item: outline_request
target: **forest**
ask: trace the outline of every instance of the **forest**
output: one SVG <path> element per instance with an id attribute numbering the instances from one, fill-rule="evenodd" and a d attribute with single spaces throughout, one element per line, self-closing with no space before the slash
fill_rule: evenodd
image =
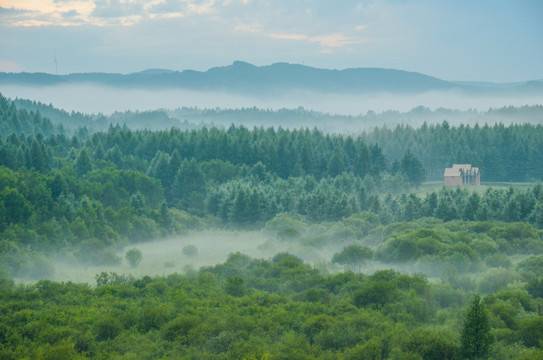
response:
<path id="1" fill-rule="evenodd" d="M 183 126 L 157 111 L 145 121 L 164 118 L 166 126 L 146 129 L 123 122 L 121 115 L 99 116 L 65 112 L 22 100 L 13 101 L 0 95 L 0 359 L 173 359 L 543 359 L 543 125 L 533 123 L 454 125 L 445 120 L 417 125 L 380 126 L 351 135 L 304 127 L 294 128 L 234 125 Z M 268 238 L 263 247 L 287 249 L 259 259 L 234 251 L 223 262 L 196 268 L 166 268 L 163 276 L 133 276 L 126 263 L 135 269 L 149 255 L 137 249 L 140 244 L 187 236 L 210 229 L 217 232 L 234 232 L 241 237 L 256 233 Z M 520 183 L 524 186 L 485 186 L 478 188 L 446 188 L 428 181 L 442 180 L 443 168 L 466 161 L 480 168 L 484 182 Z M 53 281 L 58 258 L 75 266 L 104 268 L 91 283 Z M 205 256 L 199 243 L 182 249 L 184 258 Z M 508 109 L 512 114 L 540 113 L 539 107 Z"/>

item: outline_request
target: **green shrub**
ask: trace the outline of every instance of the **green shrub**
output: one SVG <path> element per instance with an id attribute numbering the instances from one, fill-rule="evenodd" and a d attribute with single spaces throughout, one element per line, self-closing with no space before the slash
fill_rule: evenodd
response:
<path id="1" fill-rule="evenodd" d="M 523 260 L 517 264 L 517 271 L 522 275 L 524 279 L 528 280 L 543 274 L 543 255 L 539 255 L 535 256 L 531 256 Z"/>
<path id="2" fill-rule="evenodd" d="M 187 245 L 182 248 L 182 254 L 188 257 L 196 257 L 198 254 L 198 250 L 196 246 L 192 245 Z"/>
<path id="3" fill-rule="evenodd" d="M 123 329 L 121 322 L 115 317 L 111 315 L 108 315 L 97 321 L 94 327 L 94 332 L 98 341 L 101 341 L 113 339 L 119 335 Z"/>
<path id="4" fill-rule="evenodd" d="M 136 268 L 140 263 L 142 259 L 142 254 L 140 250 L 136 248 L 131 248 L 133 249 L 128 250 L 125 255 L 126 260 L 128 261 L 131 267 Z"/>

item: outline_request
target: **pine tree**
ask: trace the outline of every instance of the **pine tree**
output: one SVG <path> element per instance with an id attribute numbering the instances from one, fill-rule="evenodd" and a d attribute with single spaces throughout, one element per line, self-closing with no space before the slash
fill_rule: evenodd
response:
<path id="1" fill-rule="evenodd" d="M 243 225 L 246 224 L 250 214 L 248 213 L 249 205 L 249 197 L 245 190 L 242 188 L 237 192 L 231 212 L 230 217 L 233 222 L 239 225 Z"/>
<path id="2" fill-rule="evenodd" d="M 465 220 L 473 221 L 480 206 L 481 200 L 479 195 L 477 192 L 473 192 L 468 199 L 464 207 L 462 216 L 463 216 L 464 221 Z"/>
<path id="3" fill-rule="evenodd" d="M 81 176 L 85 174 L 91 170 L 92 168 L 92 164 L 90 156 L 88 151 L 86 147 L 84 147 L 80 151 L 75 164 L 75 168 L 77 171 L 79 176 Z"/>
<path id="4" fill-rule="evenodd" d="M 465 359 L 486 359 L 488 356 L 489 350 L 493 340 L 490 330 L 489 316 L 487 310 L 482 302 L 479 294 L 474 294 L 471 305 L 468 307 L 461 335 L 461 350 Z"/>
<path id="5" fill-rule="evenodd" d="M 358 177 L 364 178 L 368 173 L 371 166 L 369 150 L 365 144 L 362 144 L 356 154 L 354 161 L 353 168 L 355 175 L 360 176 Z"/>
<path id="6" fill-rule="evenodd" d="M 418 187 L 425 179 L 425 170 L 421 161 L 408 150 L 402 159 L 400 163 L 400 169 L 407 177 L 411 185 Z"/>
<path id="7" fill-rule="evenodd" d="M 58 172 L 53 178 L 50 185 L 52 198 L 56 201 L 62 193 L 66 193 L 68 189 L 68 186 L 66 182 L 63 178 Z"/>
<path id="8" fill-rule="evenodd" d="M 341 152 L 337 149 L 336 149 L 330 160 L 328 164 L 328 172 L 330 176 L 335 177 L 339 175 L 345 170 L 345 166 L 343 160 Z"/>
<path id="9" fill-rule="evenodd" d="M 375 144 L 374 145 L 370 147 L 371 169 L 372 176 L 373 175 L 379 175 L 383 170 L 384 172 L 387 168 L 387 161 L 383 153 L 382 148 L 378 146 L 380 145 Z"/>
<path id="10" fill-rule="evenodd" d="M 195 159 L 191 159 L 191 161 L 184 160 L 179 169 L 173 182 L 171 195 L 174 202 L 177 201 L 181 201 L 186 205 L 187 200 L 189 199 L 192 193 L 197 192 L 205 195 L 205 180 L 204 175 Z"/>
<path id="11" fill-rule="evenodd" d="M 42 172 L 45 171 L 47 166 L 45 158 L 41 148 L 39 144 L 36 140 L 33 140 L 31 144 L 30 151 L 31 164 L 30 165 L 38 171 Z"/>

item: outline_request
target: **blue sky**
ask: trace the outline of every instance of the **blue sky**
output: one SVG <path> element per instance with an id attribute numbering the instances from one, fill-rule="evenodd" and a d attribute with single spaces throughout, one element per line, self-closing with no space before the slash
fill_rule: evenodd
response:
<path id="1" fill-rule="evenodd" d="M 134 72 L 149 68 L 188 69 L 205 70 L 211 67 L 227 65 L 237 59 L 261 65 L 279 62 L 299 63 L 324 68 L 376 67 L 393 68 L 424 73 L 448 80 L 511 82 L 543 78 L 543 1 L 487 0 L 468 1 L 416 0 L 330 1 L 316 0 L 54 0 L 0 0 L 0 71 L 55 72 L 54 58 L 56 53 L 59 73 L 88 72 Z"/>

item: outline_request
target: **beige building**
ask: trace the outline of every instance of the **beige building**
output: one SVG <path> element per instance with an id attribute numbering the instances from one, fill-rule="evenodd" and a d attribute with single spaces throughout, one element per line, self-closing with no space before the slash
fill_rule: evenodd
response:
<path id="1" fill-rule="evenodd" d="M 453 164 L 452 168 L 446 168 L 444 174 L 444 182 L 445 186 L 480 186 L 480 173 L 478 168 L 470 166 L 472 164 Z"/>

